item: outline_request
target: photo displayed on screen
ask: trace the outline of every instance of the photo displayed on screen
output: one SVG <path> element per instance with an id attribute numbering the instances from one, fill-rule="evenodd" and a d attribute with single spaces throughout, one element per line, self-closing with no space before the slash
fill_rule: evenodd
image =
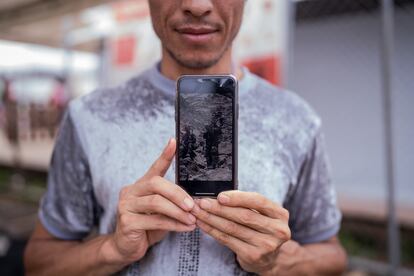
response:
<path id="1" fill-rule="evenodd" d="M 232 181 L 233 144 L 233 101 L 235 85 L 233 80 L 229 78 L 205 79 L 201 79 L 193 78 L 184 80 L 180 82 L 179 113 L 180 118 L 179 129 L 180 140 L 179 151 L 179 175 L 180 181 Z"/>

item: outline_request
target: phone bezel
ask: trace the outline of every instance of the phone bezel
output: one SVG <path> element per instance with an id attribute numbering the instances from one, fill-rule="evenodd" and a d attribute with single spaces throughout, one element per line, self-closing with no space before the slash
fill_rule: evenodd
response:
<path id="1" fill-rule="evenodd" d="M 238 111 L 238 80 L 233 74 L 215 74 L 213 75 L 183 75 L 178 78 L 176 82 L 175 116 L 176 128 L 175 133 L 177 144 L 177 148 L 175 158 L 175 169 L 176 183 L 189 193 L 193 197 L 211 197 L 216 198 L 220 192 L 228 190 L 236 190 L 238 187 Z M 233 101 L 233 155 L 232 162 L 233 166 L 231 186 L 223 181 L 188 181 L 192 183 L 184 184 L 179 181 L 179 151 L 180 139 L 179 130 L 180 124 L 179 113 L 180 111 L 179 94 L 180 83 L 184 80 L 189 78 L 194 79 L 204 78 L 202 79 L 221 78 L 228 78 L 233 80 L 235 85 Z M 198 185 L 193 185 L 198 182 Z"/>

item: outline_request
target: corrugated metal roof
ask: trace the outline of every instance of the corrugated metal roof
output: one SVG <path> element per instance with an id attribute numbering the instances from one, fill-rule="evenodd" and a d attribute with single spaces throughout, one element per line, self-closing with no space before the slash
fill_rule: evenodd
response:
<path id="1" fill-rule="evenodd" d="M 315 19 L 346 14 L 359 13 L 367 13 L 372 12 L 376 10 L 380 7 L 380 0 L 297 0 L 296 15 L 297 20 L 302 21 L 302 20 Z M 414 0 L 394 0 L 395 4 L 397 8 L 403 8 L 408 5 L 414 5 Z"/>

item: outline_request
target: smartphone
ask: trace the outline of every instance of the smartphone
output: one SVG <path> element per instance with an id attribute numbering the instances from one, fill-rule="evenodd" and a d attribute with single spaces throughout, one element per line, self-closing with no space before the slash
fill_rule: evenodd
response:
<path id="1" fill-rule="evenodd" d="M 192 197 L 216 197 L 222 191 L 237 189 L 237 160 L 238 132 L 238 81 L 233 75 L 183 75 L 177 81 L 176 106 L 176 138 L 177 142 L 176 165 L 176 183 L 188 192 Z"/>

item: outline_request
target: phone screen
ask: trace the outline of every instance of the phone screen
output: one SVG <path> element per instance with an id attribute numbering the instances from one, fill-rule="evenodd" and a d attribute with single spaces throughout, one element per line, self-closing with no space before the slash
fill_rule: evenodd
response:
<path id="1" fill-rule="evenodd" d="M 179 79 L 177 86 L 178 95 L 177 100 L 177 138 L 178 144 L 177 165 L 177 182 L 193 195 L 206 196 L 217 195 L 220 191 L 234 189 L 236 170 L 235 162 L 236 152 L 236 118 L 235 113 L 236 109 L 237 83 L 233 76 L 212 76 L 200 77 L 186 76 Z"/>

